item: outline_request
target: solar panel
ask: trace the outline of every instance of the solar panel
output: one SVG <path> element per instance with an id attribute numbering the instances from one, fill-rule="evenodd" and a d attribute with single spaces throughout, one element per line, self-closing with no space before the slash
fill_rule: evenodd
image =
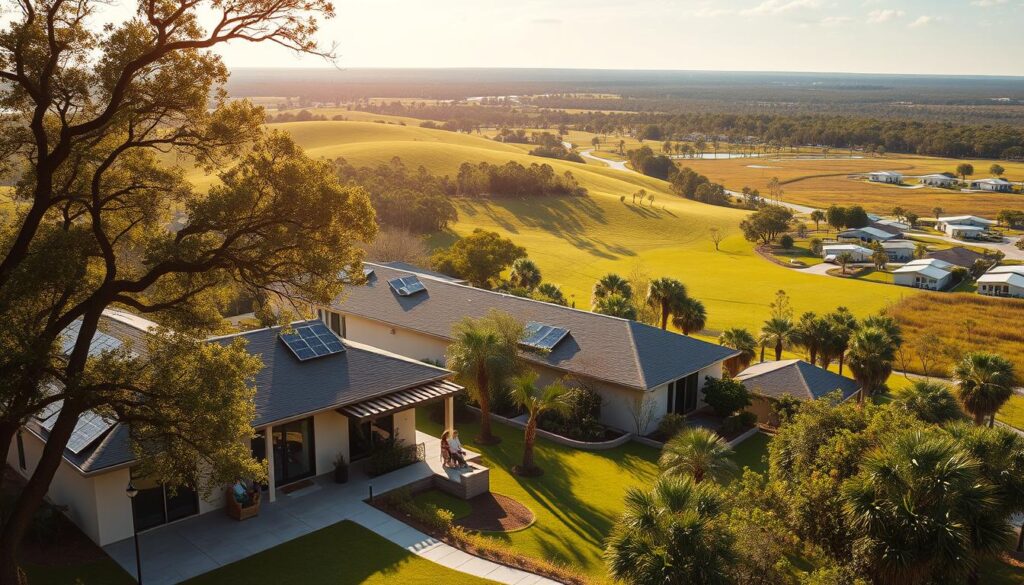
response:
<path id="1" fill-rule="evenodd" d="M 419 292 L 426 290 L 424 285 L 419 281 L 418 277 L 414 275 L 410 275 L 389 280 L 388 282 L 391 288 L 400 296 L 410 296 Z"/>
<path id="2" fill-rule="evenodd" d="M 86 411 L 79 416 L 74 430 L 68 442 L 67 447 L 70 451 L 76 455 L 89 446 L 103 435 L 107 431 L 112 427 L 114 423 L 99 415 L 91 411 Z"/>
<path id="3" fill-rule="evenodd" d="M 521 342 L 525 346 L 546 351 L 552 350 L 570 332 L 566 329 L 537 322 L 528 322 L 524 329 L 524 336 Z"/>
<path id="4" fill-rule="evenodd" d="M 113 351 L 123 346 L 120 340 L 97 330 L 91 339 L 88 354 L 92 357 L 97 357 L 105 351 Z M 77 342 L 81 326 L 81 320 L 79 319 L 70 324 L 62 333 L 62 354 L 69 355 Z"/>
<path id="5" fill-rule="evenodd" d="M 345 348 L 338 337 L 322 322 L 316 322 L 311 324 L 294 327 L 293 332 L 280 334 L 280 338 L 300 361 L 304 361 L 323 356 L 344 352 Z"/>

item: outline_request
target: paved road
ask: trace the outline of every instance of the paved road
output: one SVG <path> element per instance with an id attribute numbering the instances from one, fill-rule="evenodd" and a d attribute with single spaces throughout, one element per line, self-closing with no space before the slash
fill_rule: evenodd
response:
<path id="1" fill-rule="evenodd" d="M 578 152 L 584 158 L 598 161 L 607 165 L 608 167 L 626 172 L 640 174 L 628 167 L 626 161 L 618 161 L 601 158 L 593 155 L 591 153 L 593 149 L 589 149 Z"/>
<path id="2" fill-rule="evenodd" d="M 942 235 L 927 233 L 917 233 L 914 235 L 919 235 L 939 241 L 947 242 L 963 246 L 964 245 L 983 248 L 1000 251 L 1004 253 L 1006 259 L 1019 260 L 1024 260 L 1024 251 L 1016 247 L 1014 241 L 1008 239 L 1002 243 L 986 242 L 965 241 Z"/>

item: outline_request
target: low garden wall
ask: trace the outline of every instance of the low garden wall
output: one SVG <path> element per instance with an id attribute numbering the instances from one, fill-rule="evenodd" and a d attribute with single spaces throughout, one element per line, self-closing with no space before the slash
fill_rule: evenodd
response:
<path id="1" fill-rule="evenodd" d="M 599 451 L 614 449 L 623 445 L 630 441 L 634 436 L 630 433 L 625 433 L 621 436 L 607 441 L 593 442 L 575 440 L 552 432 L 537 428 L 536 433 L 538 437 L 542 437 L 555 443 L 565 446 L 582 450 Z M 514 427 L 523 429 L 527 426 L 525 423 L 517 420 L 508 418 L 492 413 L 491 419 Z M 479 409 L 468 405 L 464 408 L 479 414 Z"/>

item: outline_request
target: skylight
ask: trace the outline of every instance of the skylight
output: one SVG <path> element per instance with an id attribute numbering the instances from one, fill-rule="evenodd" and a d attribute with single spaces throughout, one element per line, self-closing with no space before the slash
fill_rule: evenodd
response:
<path id="1" fill-rule="evenodd" d="M 410 275 L 389 280 L 388 283 L 392 289 L 400 296 L 410 296 L 419 292 L 426 290 L 424 285 L 420 282 L 417 276 Z"/>
<path id="2" fill-rule="evenodd" d="M 344 352 L 345 348 L 338 337 L 322 322 L 318 322 L 296 327 L 293 332 L 279 335 L 282 341 L 301 362 L 316 358 Z"/>
<path id="3" fill-rule="evenodd" d="M 551 350 L 568 335 L 569 331 L 566 329 L 537 322 L 528 322 L 524 329 L 524 336 L 521 344 L 531 348 L 547 351 Z"/>

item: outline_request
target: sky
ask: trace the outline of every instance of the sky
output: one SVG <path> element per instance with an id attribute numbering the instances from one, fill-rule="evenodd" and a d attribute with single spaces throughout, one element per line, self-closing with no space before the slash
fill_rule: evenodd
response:
<path id="1" fill-rule="evenodd" d="M 322 24 L 320 39 L 324 46 L 337 45 L 335 65 L 275 47 L 240 43 L 220 50 L 230 67 L 520 67 L 890 73 L 921 74 L 1024 75 L 1024 0 L 454 0 L 335 0 L 338 16 Z"/>

